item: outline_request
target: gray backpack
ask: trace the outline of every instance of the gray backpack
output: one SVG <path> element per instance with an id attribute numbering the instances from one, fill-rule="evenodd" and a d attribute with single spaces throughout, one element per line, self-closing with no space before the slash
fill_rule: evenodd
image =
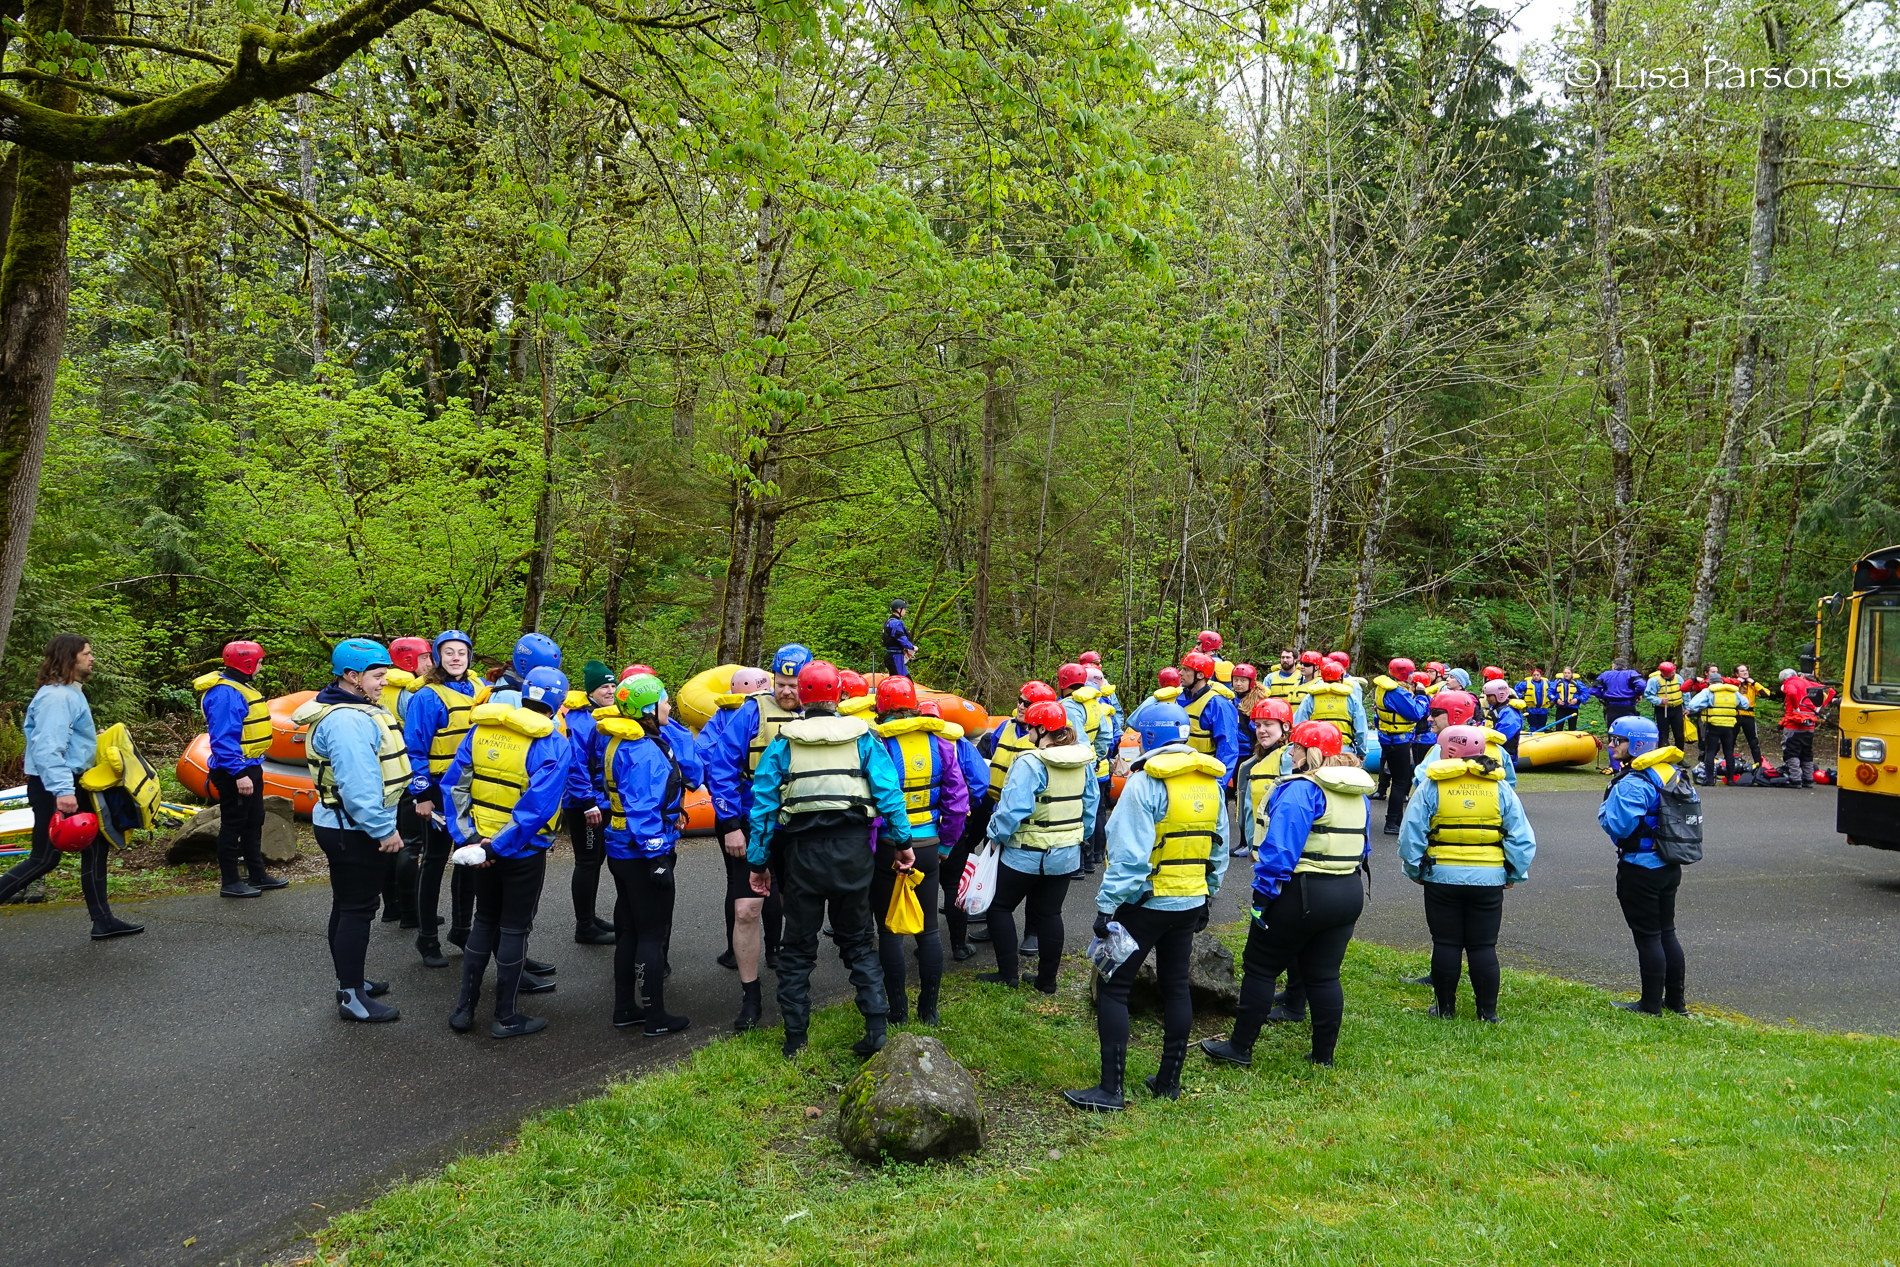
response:
<path id="1" fill-rule="evenodd" d="M 1685 865 L 1700 861 L 1703 855 L 1703 808 L 1692 780 L 1678 773 L 1667 785 L 1659 789 L 1655 837 L 1658 855 L 1667 863 Z"/>

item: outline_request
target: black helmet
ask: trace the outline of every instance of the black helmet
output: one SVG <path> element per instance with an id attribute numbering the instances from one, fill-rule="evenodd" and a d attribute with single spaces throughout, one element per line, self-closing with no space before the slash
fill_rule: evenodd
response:
<path id="1" fill-rule="evenodd" d="M 908 603 L 906 599 L 900 598 L 895 598 L 890 601 L 889 607 L 892 612 L 907 609 Z"/>

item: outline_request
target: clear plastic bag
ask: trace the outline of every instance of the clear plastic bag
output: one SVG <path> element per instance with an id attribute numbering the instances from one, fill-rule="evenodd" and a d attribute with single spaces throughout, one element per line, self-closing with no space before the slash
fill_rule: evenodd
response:
<path id="1" fill-rule="evenodd" d="M 1104 938 L 1093 938 L 1086 950 L 1086 956 L 1103 978 L 1109 977 L 1138 950 L 1136 941 L 1119 922 L 1111 921 L 1108 926 L 1108 936 Z"/>

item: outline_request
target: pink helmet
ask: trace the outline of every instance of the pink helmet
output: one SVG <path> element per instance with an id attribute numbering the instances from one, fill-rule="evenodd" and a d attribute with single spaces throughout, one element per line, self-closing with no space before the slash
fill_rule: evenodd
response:
<path id="1" fill-rule="evenodd" d="M 1438 735 L 1438 744 L 1442 758 L 1451 759 L 1475 758 L 1485 755 L 1486 741 L 1484 731 L 1478 727 L 1467 725 L 1450 726 Z"/>
<path id="2" fill-rule="evenodd" d="M 771 675 L 761 669 L 748 666 L 735 670 L 730 681 L 730 693 L 740 695 L 752 695 L 763 691 L 771 687 Z"/>

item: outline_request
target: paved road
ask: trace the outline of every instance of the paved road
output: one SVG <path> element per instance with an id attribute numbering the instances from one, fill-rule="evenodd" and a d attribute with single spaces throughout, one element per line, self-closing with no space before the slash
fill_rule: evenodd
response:
<path id="1" fill-rule="evenodd" d="M 78 908 L 11 910 L 0 918 L 8 1107 L 0 1179 L 0 1239 L 10 1266 L 250 1262 L 396 1178 L 506 1137 L 527 1113 L 583 1096 L 613 1077 L 655 1066 L 722 1032 L 736 1008 L 735 976 L 711 964 L 724 941 L 717 909 L 721 867 L 708 844 L 685 851 L 670 1003 L 696 1020 L 688 1035 L 655 1041 L 609 1027 L 611 949 L 573 946 L 565 927 L 567 864 L 553 863 L 535 953 L 559 962 L 561 989 L 530 1004 L 554 1022 L 543 1036 L 501 1043 L 446 1028 L 457 972 L 424 970 L 393 924 L 376 928 L 370 972 L 390 978 L 405 1019 L 389 1027 L 346 1026 L 335 1018 L 324 941 L 328 886 L 316 882 L 240 904 L 208 896 L 157 900 L 128 908 L 150 931 L 130 941 L 91 944 Z M 1831 793 L 1719 788 L 1709 791 L 1709 855 L 1684 881 L 1681 918 L 1693 997 L 1763 1018 L 1900 1034 L 1900 854 L 1849 848 L 1833 834 Z M 1615 987 L 1634 987 L 1634 955 L 1613 901 L 1613 855 L 1594 826 L 1595 792 L 1546 792 L 1528 798 L 1542 846 L 1532 880 L 1507 899 L 1503 949 L 1508 960 Z M 1422 950 L 1427 944 L 1420 904 L 1380 837 L 1373 902 L 1360 930 L 1369 939 Z M 815 984 L 826 999 L 844 996 L 844 976 L 826 948 Z M 1094 884 L 1071 889 L 1071 933 L 1087 928 Z M 1807 973 L 1819 962 L 1827 973 L 1812 990 Z M 964 967 L 990 967 L 987 952 Z"/>

